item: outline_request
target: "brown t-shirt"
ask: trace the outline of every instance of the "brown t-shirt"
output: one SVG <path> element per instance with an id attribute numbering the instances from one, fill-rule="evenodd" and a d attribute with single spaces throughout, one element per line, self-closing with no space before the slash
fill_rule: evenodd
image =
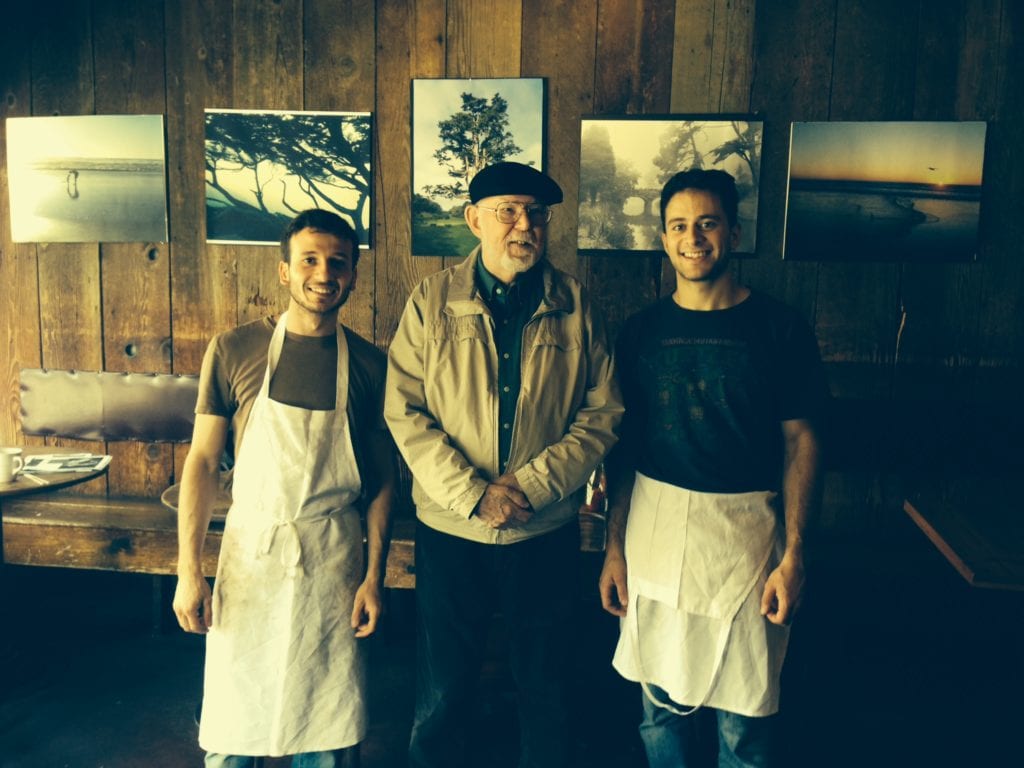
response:
<path id="1" fill-rule="evenodd" d="M 276 319 L 264 318 L 217 335 L 209 344 L 202 364 L 196 413 L 220 416 L 229 419 L 233 439 L 231 455 L 237 455 L 251 408 L 261 388 L 266 369 L 268 350 Z M 336 337 L 303 337 L 287 333 L 280 363 L 271 382 L 271 395 L 275 400 L 312 409 L 333 409 L 336 391 L 335 372 L 337 356 Z M 354 448 L 365 491 L 370 484 L 361 448 L 368 433 L 375 430 L 387 431 L 383 419 L 383 396 L 386 367 L 386 356 L 372 344 L 345 327 L 349 356 L 348 415 Z M 310 368 L 295 375 L 293 364 L 305 362 Z"/>

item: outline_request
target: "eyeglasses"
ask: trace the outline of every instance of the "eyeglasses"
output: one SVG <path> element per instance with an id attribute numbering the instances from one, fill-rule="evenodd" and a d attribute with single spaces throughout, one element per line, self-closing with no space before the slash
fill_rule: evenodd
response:
<path id="1" fill-rule="evenodd" d="M 494 211 L 497 221 L 503 224 L 509 225 L 517 223 L 525 211 L 530 225 L 539 226 L 548 223 L 552 215 L 552 211 L 548 206 L 541 204 L 525 204 L 513 202 L 504 202 L 495 207 L 477 205 L 478 208 Z"/>

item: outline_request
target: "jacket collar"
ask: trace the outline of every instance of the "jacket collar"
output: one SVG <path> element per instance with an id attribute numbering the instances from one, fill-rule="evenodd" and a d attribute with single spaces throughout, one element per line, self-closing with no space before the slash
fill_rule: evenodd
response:
<path id="1" fill-rule="evenodd" d="M 457 316 L 488 313 L 487 307 L 475 280 L 476 264 L 481 255 L 479 244 L 464 261 L 453 268 L 452 277 L 444 310 L 446 313 Z M 545 257 L 540 264 L 542 272 L 543 293 L 540 304 L 534 316 L 555 312 L 572 312 L 574 307 L 572 295 L 562 273 L 551 266 Z"/>

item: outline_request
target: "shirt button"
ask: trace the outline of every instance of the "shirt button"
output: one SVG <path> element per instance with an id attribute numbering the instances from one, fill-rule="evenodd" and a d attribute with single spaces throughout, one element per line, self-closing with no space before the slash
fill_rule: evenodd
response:
<path id="1" fill-rule="evenodd" d="M 507 393 L 508 392 L 510 391 L 510 387 L 508 386 L 504 386 L 503 389 L 503 391 Z"/>
<path id="2" fill-rule="evenodd" d="M 503 423 L 502 426 L 502 428 L 506 430 L 510 429 L 510 424 L 508 423 Z"/>
<path id="3" fill-rule="evenodd" d="M 496 294 L 499 295 L 503 295 L 504 293 L 503 289 L 499 287 L 499 288 L 496 289 Z"/>
<path id="4" fill-rule="evenodd" d="M 510 354 L 506 352 L 507 353 L 503 353 L 502 357 L 507 360 L 508 359 L 510 358 Z"/>

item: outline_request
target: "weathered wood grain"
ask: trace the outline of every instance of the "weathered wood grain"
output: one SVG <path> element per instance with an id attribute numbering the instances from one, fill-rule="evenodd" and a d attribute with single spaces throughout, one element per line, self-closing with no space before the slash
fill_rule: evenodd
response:
<path id="1" fill-rule="evenodd" d="M 374 93 L 376 61 L 375 27 L 377 10 L 371 0 L 339 4 L 325 0 L 306 0 L 303 4 L 304 66 L 304 101 L 306 110 L 373 112 L 375 106 Z M 359 260 L 357 285 L 342 311 L 343 322 L 365 338 L 374 340 L 374 317 L 377 253 L 382 251 L 374 241 L 369 250 L 363 250 Z M 371 188 L 371 204 L 379 201 Z M 371 215 L 375 221 L 377 214 L 375 209 Z"/>
<path id="2" fill-rule="evenodd" d="M 177 514 L 156 499 L 144 498 L 50 495 L 5 501 L 3 512 L 3 562 L 7 564 L 175 575 L 177 560 Z M 393 537 L 386 564 L 385 586 L 389 588 L 411 588 L 415 586 L 413 551 L 414 522 L 410 517 L 396 520 L 392 533 Z M 224 528 L 213 524 L 206 535 L 202 564 L 205 576 L 214 577 Z"/>
<path id="3" fill-rule="evenodd" d="M 938 0 L 934 3 L 893 3 L 882 0 L 599 0 L 513 3 L 287 0 L 279 3 L 149 2 L 127 8 L 116 0 L 60 1 L 47 8 L 22 5 L 7 10 L 0 31 L 0 116 L 145 112 L 166 114 L 170 243 L 157 245 L 151 262 L 144 245 L 21 245 L 10 242 L 4 136 L 0 143 L 0 442 L 19 442 L 17 372 L 22 366 L 198 372 L 205 345 L 216 332 L 283 306 L 272 249 L 206 245 L 202 110 L 209 108 L 364 110 L 374 112 L 374 248 L 363 254 L 359 289 L 344 313 L 345 321 L 386 349 L 410 290 L 422 277 L 444 265 L 442 259 L 410 256 L 410 80 L 417 77 L 545 77 L 548 85 L 546 166 L 567 193 L 551 226 L 550 243 L 554 263 L 586 279 L 614 324 L 674 282 L 660 259 L 576 256 L 580 115 L 752 111 L 765 119 L 757 256 L 737 264 L 740 279 L 795 306 L 814 324 L 838 394 L 912 400 L 938 396 L 1010 400 L 1019 394 L 1024 350 L 1024 264 L 1018 256 L 1024 222 L 1016 210 L 1024 196 L 1024 102 L 1017 93 L 1024 76 L 1024 5 L 1008 0 Z M 978 119 L 990 121 L 978 262 L 963 265 L 825 264 L 782 260 L 790 123 L 797 120 Z M 866 534 L 882 526 L 894 494 L 884 475 L 830 482 L 831 522 Z M 185 447 L 170 448 L 174 464 L 151 458 L 146 445 L 117 445 L 110 486 L 150 493 L 181 465 Z"/>
<path id="4" fill-rule="evenodd" d="M 896 342 L 893 392 L 896 399 L 970 398 L 978 360 L 979 326 L 975 310 L 982 302 L 981 290 L 984 267 L 977 263 L 947 264 L 902 264 L 900 278 L 900 326 Z M 939 5 L 925 9 L 919 17 L 915 67 L 914 120 L 976 119 L 971 114 L 957 115 L 957 85 L 960 80 L 959 65 L 964 59 L 957 53 L 967 35 L 964 3 L 959 0 L 947 0 Z"/>
<path id="5" fill-rule="evenodd" d="M 671 78 L 672 29 L 676 3 L 672 0 L 635 0 L 635 2 L 601 3 L 598 10 L 593 115 L 662 114 L 669 112 L 669 85 Z M 624 320 L 657 299 L 664 257 L 610 252 L 588 258 L 587 283 L 598 306 L 603 310 L 611 336 L 615 337 Z"/>
<path id="6" fill-rule="evenodd" d="M 204 108 L 235 108 L 232 68 L 233 15 L 230 3 L 167 3 L 165 16 L 167 69 L 167 132 L 170 232 L 170 255 L 173 344 L 173 372 L 198 374 L 205 349 L 213 335 L 237 324 L 237 302 L 236 263 L 222 247 L 206 246 L 204 170 Z"/>
<path id="7" fill-rule="evenodd" d="M 378 8 L 377 35 L 381 54 L 378 58 L 376 78 L 378 115 L 387 116 L 377 122 L 377 148 L 375 152 L 375 186 L 377 197 L 377 261 L 375 341 L 385 349 L 390 343 L 408 297 L 421 278 L 443 267 L 440 257 L 413 257 L 411 246 L 411 78 L 442 77 L 445 73 L 445 3 L 441 0 L 413 4 L 383 1 Z"/>
<path id="8" fill-rule="evenodd" d="M 563 188 L 565 202 L 557 208 L 548 229 L 548 257 L 556 267 L 585 279 L 585 266 L 577 254 L 577 245 L 580 138 L 580 115 L 592 112 L 594 85 L 594 54 L 597 37 L 597 0 L 578 2 L 542 2 L 538 0 L 523 0 L 523 16 L 530 21 L 528 42 L 523 48 L 522 77 L 547 77 L 547 146 L 545 169 Z"/>
<path id="9" fill-rule="evenodd" d="M 16 244 L 12 242 L 9 195 L 3 192 L 8 190 L 8 158 L 6 131 L 0 132 L 0 393 L 3 399 L 0 405 L 0 444 L 21 443 L 24 439 L 19 428 L 19 372 L 22 367 L 38 367 L 40 363 L 40 338 L 36 250 L 33 244 Z M 0 121 L 6 125 L 7 117 L 29 117 L 31 102 L 31 19 L 27 9 L 23 7 L 11 14 L 4 25 L 0 25 Z"/>
<path id="10" fill-rule="evenodd" d="M 166 243 L 104 243 L 100 245 L 103 328 L 103 370 L 165 373 L 171 370 L 170 250 Z M 166 107 L 163 3 L 143 3 L 126 7 L 110 0 L 93 3 L 92 14 L 95 38 L 106 41 L 94 51 L 96 113 L 104 114 L 135 114 L 164 115 Z M 112 494 L 159 495 L 174 472 L 171 446 L 130 442 L 108 443 L 104 448 L 113 458 L 107 480 Z"/>

